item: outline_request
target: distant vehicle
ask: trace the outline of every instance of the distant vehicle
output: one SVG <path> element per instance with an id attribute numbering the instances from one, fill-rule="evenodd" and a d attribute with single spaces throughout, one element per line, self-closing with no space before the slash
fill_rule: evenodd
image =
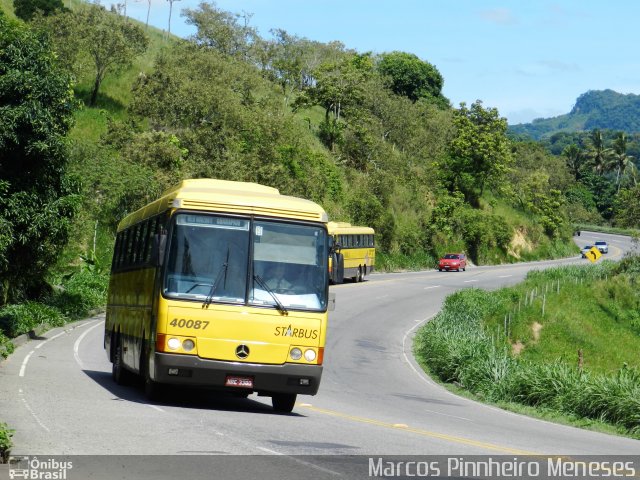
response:
<path id="1" fill-rule="evenodd" d="M 582 258 L 586 258 L 587 253 L 594 247 L 591 245 L 585 245 L 581 250 L 581 254 Z"/>
<path id="2" fill-rule="evenodd" d="M 461 270 L 466 271 L 466 258 L 465 254 L 459 253 L 452 254 L 448 253 L 443 256 L 439 261 L 438 268 L 439 271 L 448 270 L 455 270 L 459 271 Z"/>
<path id="3" fill-rule="evenodd" d="M 365 276 L 373 271 L 375 266 L 375 232 L 373 228 L 361 226 L 356 226 L 343 222 L 329 222 L 327 226 L 329 235 L 333 240 L 336 249 L 329 258 L 329 281 L 334 284 L 343 283 L 345 278 L 350 278 L 355 282 L 363 282 Z"/>
<path id="4" fill-rule="evenodd" d="M 608 245 L 606 241 L 596 241 L 594 246 L 603 254 L 607 254 L 608 252 Z"/>

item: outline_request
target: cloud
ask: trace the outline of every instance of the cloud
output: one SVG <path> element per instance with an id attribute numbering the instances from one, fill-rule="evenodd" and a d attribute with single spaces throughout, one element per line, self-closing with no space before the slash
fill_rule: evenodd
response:
<path id="1" fill-rule="evenodd" d="M 485 20 L 491 23 L 502 25 L 513 25 L 518 23 L 517 19 L 513 14 L 511 10 L 502 8 L 497 8 L 493 9 L 480 11 L 480 16 Z"/>
<path id="2" fill-rule="evenodd" d="M 532 77 L 550 75 L 562 73 L 573 73 L 580 72 L 582 69 L 577 63 L 570 63 L 554 60 L 541 60 L 539 61 L 516 68 L 515 73 L 522 76 Z"/>
<path id="3" fill-rule="evenodd" d="M 509 111 L 506 115 L 509 125 L 516 125 L 522 123 L 531 123 L 534 119 L 543 118 L 552 118 L 569 112 L 563 112 L 556 108 L 550 108 L 545 108 L 539 109 L 529 108 L 525 108 Z"/>

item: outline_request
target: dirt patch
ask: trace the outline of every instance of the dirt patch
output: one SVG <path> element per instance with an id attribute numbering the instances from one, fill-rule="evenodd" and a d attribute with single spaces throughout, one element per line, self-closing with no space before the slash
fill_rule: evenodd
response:
<path id="1" fill-rule="evenodd" d="M 534 322 L 532 326 L 532 331 L 534 342 L 538 341 L 540 337 L 540 332 L 543 327 L 543 325 L 537 322 Z"/>
<path id="2" fill-rule="evenodd" d="M 517 343 L 512 344 L 512 354 L 515 356 L 519 355 L 524 348 L 524 344 L 520 341 L 515 342 Z"/>
<path id="3" fill-rule="evenodd" d="M 526 230 L 522 227 L 518 227 L 515 231 L 508 248 L 508 253 L 516 258 L 520 258 L 520 253 L 524 251 L 528 252 L 533 250 L 533 246 L 531 242 L 526 238 Z"/>
<path id="4" fill-rule="evenodd" d="M 543 325 L 537 322 L 534 322 L 531 327 L 533 338 L 533 342 L 535 343 L 539 340 L 541 331 L 543 327 Z M 526 346 L 519 340 L 511 345 L 512 350 L 512 354 L 515 356 L 519 355 Z"/>

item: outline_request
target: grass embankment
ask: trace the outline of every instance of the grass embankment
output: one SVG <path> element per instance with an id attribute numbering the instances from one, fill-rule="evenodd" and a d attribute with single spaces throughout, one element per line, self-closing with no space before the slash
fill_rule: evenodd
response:
<path id="1" fill-rule="evenodd" d="M 108 281 L 106 273 L 85 269 L 76 272 L 61 281 L 58 287 L 47 296 L 42 298 L 38 301 L 29 301 L 18 304 L 10 304 L 0 308 L 0 358 L 8 356 L 13 350 L 13 344 L 10 339 L 29 332 L 45 324 L 51 327 L 61 326 L 71 321 L 87 317 L 94 310 L 104 308 Z"/>
<path id="2" fill-rule="evenodd" d="M 10 450 L 13 445 L 11 438 L 14 432 L 8 428 L 7 424 L 0 422 L 0 463 L 7 463 L 10 451 Z"/>
<path id="3" fill-rule="evenodd" d="M 447 383 L 454 383 L 483 400 L 505 406 L 517 404 L 532 407 L 550 417 L 585 426 L 607 423 L 620 433 L 640 439 L 640 360 L 637 354 L 640 348 L 640 295 L 638 288 L 640 273 L 640 256 L 633 256 L 615 264 L 608 262 L 580 267 L 568 267 L 532 272 L 521 285 L 492 292 L 474 289 L 464 290 L 449 297 L 439 315 L 418 332 L 414 346 L 416 356 L 432 375 Z"/>
<path id="4" fill-rule="evenodd" d="M 589 231 L 605 233 L 614 234 L 627 235 L 633 237 L 640 237 L 640 230 L 636 229 L 614 227 L 598 225 L 580 224 L 575 224 L 575 230 L 580 231 Z"/>

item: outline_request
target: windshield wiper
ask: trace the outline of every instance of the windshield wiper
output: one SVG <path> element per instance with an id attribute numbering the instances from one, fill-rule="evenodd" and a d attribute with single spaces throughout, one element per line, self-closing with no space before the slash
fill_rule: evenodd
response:
<path id="1" fill-rule="evenodd" d="M 229 246 L 227 250 L 226 260 L 221 266 L 219 270 L 215 282 L 211 286 L 211 288 L 201 308 L 208 308 L 210 304 L 211 304 L 213 300 L 213 296 L 222 278 L 224 273 L 225 283 L 226 285 L 226 274 L 228 269 L 229 259 Z"/>
<path id="2" fill-rule="evenodd" d="M 288 311 L 278 298 L 276 294 L 272 290 L 264 281 L 258 274 L 254 274 L 253 278 L 263 289 L 269 293 L 274 300 L 276 304 L 276 308 L 284 315 L 288 315 Z"/>

